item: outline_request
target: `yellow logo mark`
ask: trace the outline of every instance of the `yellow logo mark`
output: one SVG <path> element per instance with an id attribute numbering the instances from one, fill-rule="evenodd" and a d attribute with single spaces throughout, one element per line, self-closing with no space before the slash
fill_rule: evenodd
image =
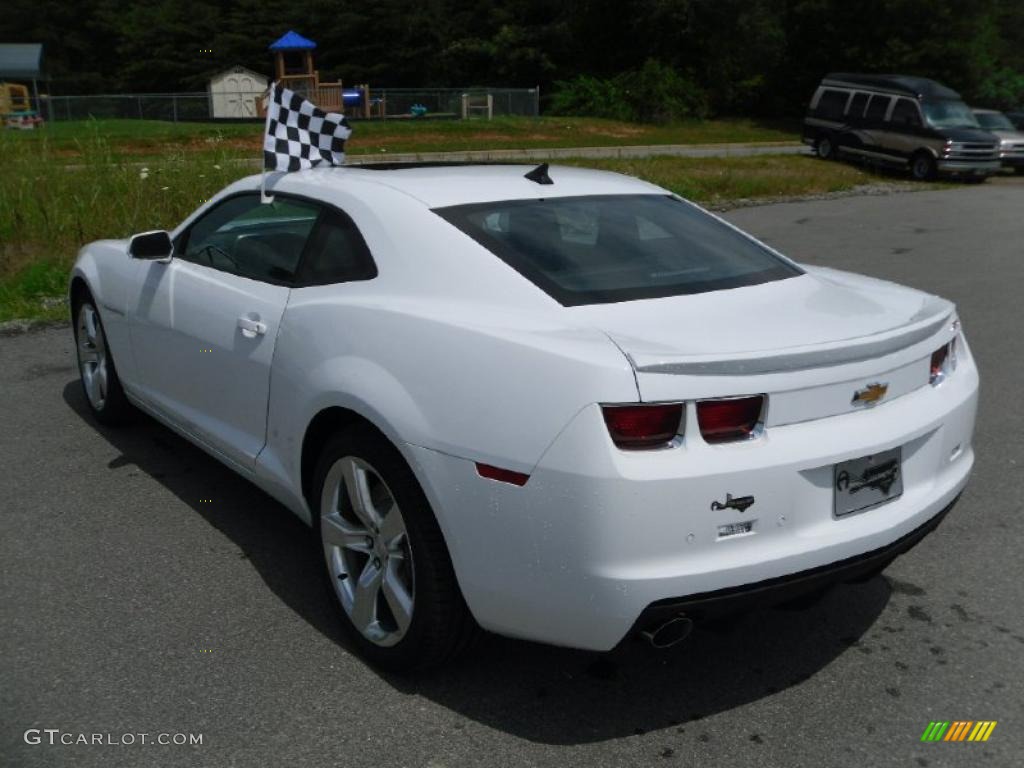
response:
<path id="1" fill-rule="evenodd" d="M 851 402 L 853 404 L 860 404 L 871 405 L 876 403 L 883 399 L 887 393 L 888 388 L 888 384 L 875 382 L 868 385 L 863 389 L 856 391 Z"/>

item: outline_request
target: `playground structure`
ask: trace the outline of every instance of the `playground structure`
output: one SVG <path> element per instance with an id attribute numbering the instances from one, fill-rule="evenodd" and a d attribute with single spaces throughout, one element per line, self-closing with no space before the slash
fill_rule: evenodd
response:
<path id="1" fill-rule="evenodd" d="M 38 113 L 39 98 L 37 81 L 44 76 L 41 69 L 42 45 L 38 43 L 0 43 L 0 124 L 9 128 L 32 129 L 44 122 Z M 9 80 L 31 82 L 31 90 L 25 85 Z"/>
<path id="2" fill-rule="evenodd" d="M 0 119 L 5 127 L 21 129 L 33 129 L 44 122 L 33 107 L 27 86 L 14 83 L 0 83 Z"/>
<path id="3" fill-rule="evenodd" d="M 368 118 L 386 116 L 386 100 L 372 98 L 369 84 L 361 84 L 346 89 L 340 79 L 335 82 L 321 82 L 319 72 L 315 67 L 313 57 L 316 43 L 290 30 L 269 47 L 274 55 L 274 79 L 283 86 L 303 95 L 325 111 L 344 112 L 350 115 Z M 265 108 L 261 103 L 261 115 L 265 114 Z"/>

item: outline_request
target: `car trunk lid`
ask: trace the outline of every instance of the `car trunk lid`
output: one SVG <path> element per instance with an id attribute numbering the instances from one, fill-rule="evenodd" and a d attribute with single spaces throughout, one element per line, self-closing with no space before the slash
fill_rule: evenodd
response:
<path id="1" fill-rule="evenodd" d="M 785 424 L 851 410 L 854 390 L 887 376 L 889 400 L 927 383 L 928 358 L 933 350 L 952 337 L 953 304 L 943 299 L 887 282 L 822 268 L 810 268 L 805 275 L 759 285 L 692 295 L 572 308 L 577 318 L 604 331 L 629 359 L 636 374 L 640 400 L 649 401 L 735 396 L 762 392 L 774 400 L 770 421 Z M 805 396 L 802 401 L 791 394 L 799 391 Z"/>

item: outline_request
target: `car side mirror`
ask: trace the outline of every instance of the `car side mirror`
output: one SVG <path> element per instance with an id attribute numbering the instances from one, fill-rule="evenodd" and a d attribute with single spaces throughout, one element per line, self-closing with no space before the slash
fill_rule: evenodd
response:
<path id="1" fill-rule="evenodd" d="M 170 235 L 167 231 L 160 230 L 141 233 L 133 236 L 130 240 L 128 248 L 128 253 L 131 258 L 147 260 L 169 260 L 173 254 L 173 245 Z"/>

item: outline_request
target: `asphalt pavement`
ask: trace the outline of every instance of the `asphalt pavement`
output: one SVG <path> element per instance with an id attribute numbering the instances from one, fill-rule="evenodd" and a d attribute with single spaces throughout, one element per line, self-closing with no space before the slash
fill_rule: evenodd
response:
<path id="1" fill-rule="evenodd" d="M 126 430 L 99 428 L 90 419 L 77 381 L 70 331 L 54 328 L 0 339 L 0 765 L 11 766 L 553 766 L 1019 766 L 1024 752 L 1024 452 L 1024 180 L 1003 180 L 978 186 L 736 209 L 726 217 L 801 261 L 853 270 L 923 288 L 955 300 L 983 377 L 975 474 L 960 503 L 938 530 L 878 578 L 838 588 L 812 608 L 755 613 L 729 626 L 697 630 L 687 642 L 662 653 L 634 641 L 607 657 L 488 637 L 462 661 L 429 677 L 406 679 L 378 673 L 355 657 L 339 638 L 331 603 L 318 586 L 319 558 L 302 523 L 259 491 L 167 430 L 144 417 Z M 930 720 L 995 720 L 999 723 L 986 743 L 920 743 Z M 141 734 L 201 734 L 202 745 L 141 744 Z M 60 744 L 81 734 L 130 744 Z M 29 729 L 38 729 L 40 744 L 25 743 Z"/>

